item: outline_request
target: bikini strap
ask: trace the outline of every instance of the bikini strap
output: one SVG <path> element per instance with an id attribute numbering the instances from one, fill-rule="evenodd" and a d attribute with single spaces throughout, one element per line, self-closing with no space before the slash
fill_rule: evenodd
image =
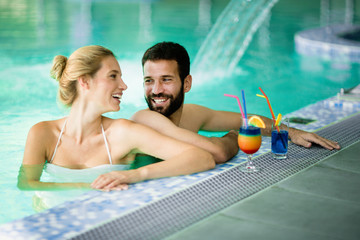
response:
<path id="1" fill-rule="evenodd" d="M 110 165 L 112 165 L 112 160 L 108 144 L 105 133 L 102 123 L 101 125 L 102 133 L 104 138 L 105 146 L 108 154 Z"/>
<path id="2" fill-rule="evenodd" d="M 66 118 L 65 120 L 60 133 L 59 136 L 54 152 L 50 161 L 50 163 L 52 162 L 55 156 L 58 146 L 60 142 L 60 140 L 63 134 L 67 120 Z"/>

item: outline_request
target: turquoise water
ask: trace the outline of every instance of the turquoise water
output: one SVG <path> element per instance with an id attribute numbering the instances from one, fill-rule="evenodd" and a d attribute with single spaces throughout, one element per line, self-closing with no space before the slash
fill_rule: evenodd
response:
<path id="1" fill-rule="evenodd" d="M 65 115 L 67 110 L 58 105 L 56 101 L 57 83 L 48 77 L 52 58 L 58 54 L 68 55 L 80 46 L 94 44 L 102 45 L 113 50 L 118 57 L 128 89 L 125 93 L 120 112 L 108 115 L 115 118 L 121 117 L 128 118 L 136 111 L 146 107 L 142 93 L 141 56 L 146 49 L 157 42 L 165 40 L 178 42 L 188 49 L 191 58 L 193 60 L 214 23 L 228 2 L 221 0 L 177 1 L 173 0 L 155 1 L 69 1 L 50 0 L 44 1 L 24 0 L 0 1 L 0 153 L 1 157 L 0 180 L 0 224 L 34 213 L 32 209 L 32 192 L 22 192 L 16 189 L 17 174 L 22 158 L 27 133 L 30 127 L 38 121 L 54 119 Z M 357 64 L 323 61 L 316 58 L 309 58 L 297 55 L 294 49 L 294 34 L 298 31 L 331 23 L 342 23 L 344 6 L 337 2 L 327 18 L 320 14 L 320 1 L 305 1 L 299 4 L 294 0 L 280 0 L 254 35 L 244 55 L 232 73 L 227 73 L 226 77 L 214 73 L 213 77 L 208 74 L 211 69 L 205 69 L 196 76 L 193 88 L 186 98 L 187 102 L 202 104 L 215 109 L 238 111 L 236 100 L 224 97 L 223 93 L 240 95 L 242 88 L 246 91 L 248 112 L 271 116 L 264 100 L 255 96 L 260 85 L 269 97 L 275 112 L 287 113 L 336 94 L 342 86 L 346 88 L 359 83 L 359 69 Z M 360 9 L 354 9 L 353 23 L 359 23 Z"/>

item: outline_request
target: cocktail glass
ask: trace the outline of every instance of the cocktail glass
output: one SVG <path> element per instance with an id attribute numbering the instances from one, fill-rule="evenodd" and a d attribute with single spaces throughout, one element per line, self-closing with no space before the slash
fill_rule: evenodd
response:
<path id="1" fill-rule="evenodd" d="M 287 158 L 288 146 L 288 136 L 289 124 L 289 120 L 290 119 L 286 118 L 282 121 L 281 128 L 281 129 L 273 125 L 272 127 L 271 140 L 271 148 L 272 154 L 274 159 L 278 160 L 282 160 Z"/>
<path id="2" fill-rule="evenodd" d="M 245 123 L 247 123 L 247 119 L 243 119 L 243 124 L 239 131 L 238 139 L 238 143 L 239 147 L 243 152 L 247 154 L 248 161 L 247 161 L 246 165 L 239 169 L 243 172 L 251 173 L 261 171 L 260 167 L 254 165 L 252 161 L 252 154 L 253 154 L 257 152 L 261 145 L 261 132 L 260 128 L 252 126 L 249 126 Z"/>

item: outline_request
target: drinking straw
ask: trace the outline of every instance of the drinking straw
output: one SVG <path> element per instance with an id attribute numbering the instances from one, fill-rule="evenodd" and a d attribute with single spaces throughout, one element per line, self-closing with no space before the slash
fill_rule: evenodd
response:
<path id="1" fill-rule="evenodd" d="M 273 121 L 274 121 L 274 126 L 276 122 L 275 116 L 272 109 L 270 102 L 267 96 L 261 88 L 260 86 L 259 88 L 261 92 L 262 92 L 264 96 L 261 97 L 263 97 L 267 100 L 268 106 L 269 106 Z M 279 128 L 280 127 L 276 126 L 277 131 L 280 132 Z"/>
<path id="2" fill-rule="evenodd" d="M 262 95 L 258 94 L 256 94 L 256 96 L 261 97 L 266 99 L 266 97 Z"/>
<path id="3" fill-rule="evenodd" d="M 239 99 L 238 96 L 228 94 L 224 94 L 224 96 L 236 98 L 240 109 L 241 114 L 245 122 L 246 126 L 247 126 L 245 115 L 244 113 Z"/>
<path id="4" fill-rule="evenodd" d="M 275 126 L 279 126 L 281 122 L 282 117 L 283 116 L 279 113 L 277 117 L 275 122 Z M 256 96 L 261 97 L 266 99 L 266 97 L 262 95 L 258 94 L 256 94 Z"/>
<path id="5" fill-rule="evenodd" d="M 275 116 L 272 109 L 270 102 L 267 96 L 261 88 L 260 86 L 259 88 L 261 92 L 262 92 L 264 96 L 259 95 L 260 97 L 264 97 L 267 101 L 268 105 L 270 109 L 270 113 L 271 112 L 274 123 L 274 125 L 276 128 L 279 134 L 280 131 L 279 126 L 276 125 L 276 121 Z M 284 147 L 286 146 L 286 143 L 285 143 L 283 138 L 280 137 L 280 138 L 282 142 Z"/>
<path id="6" fill-rule="evenodd" d="M 243 108 L 245 117 L 247 120 L 247 117 L 246 104 L 244 90 L 242 90 L 242 96 L 243 104 L 244 110 Z"/>
<path id="7" fill-rule="evenodd" d="M 276 119 L 276 121 L 275 125 L 278 126 L 280 125 L 282 119 L 282 115 L 279 113 Z"/>

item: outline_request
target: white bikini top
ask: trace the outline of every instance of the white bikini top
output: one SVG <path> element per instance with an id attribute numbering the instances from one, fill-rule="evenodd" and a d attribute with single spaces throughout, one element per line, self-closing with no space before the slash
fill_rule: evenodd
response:
<path id="1" fill-rule="evenodd" d="M 53 163 L 52 162 L 55 156 L 58 146 L 60 142 L 60 140 L 63 134 L 67 120 L 67 119 L 65 120 L 60 133 L 59 136 L 54 152 L 51 159 L 49 163 Z M 101 127 L 104 140 L 106 149 L 107 151 L 110 165 L 112 165 L 112 159 L 110 153 L 109 148 L 106 137 L 103 127 L 102 123 L 101 126 Z"/>

